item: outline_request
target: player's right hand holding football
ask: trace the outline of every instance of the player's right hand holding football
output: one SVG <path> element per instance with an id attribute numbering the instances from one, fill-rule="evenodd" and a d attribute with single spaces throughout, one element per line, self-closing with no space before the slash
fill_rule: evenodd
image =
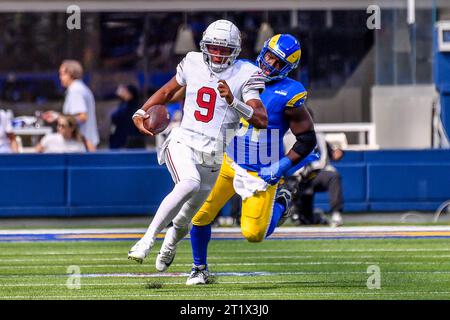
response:
<path id="1" fill-rule="evenodd" d="M 149 114 L 147 114 L 144 110 L 140 109 L 138 109 L 133 116 L 132 119 L 134 123 L 134 124 L 141 133 L 152 136 L 154 135 L 151 131 L 147 130 L 144 126 L 144 121 L 149 118 Z"/>

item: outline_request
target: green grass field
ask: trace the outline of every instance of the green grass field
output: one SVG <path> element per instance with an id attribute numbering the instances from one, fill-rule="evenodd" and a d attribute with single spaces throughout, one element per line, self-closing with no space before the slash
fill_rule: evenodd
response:
<path id="1" fill-rule="evenodd" d="M 176 258 L 169 271 L 174 274 L 165 277 L 155 276 L 154 260 L 162 241 L 159 241 L 143 265 L 127 260 L 127 251 L 135 241 L 93 242 L 70 242 L 0 243 L 0 299 L 200 299 L 252 299 L 450 299 L 450 239 L 355 239 L 351 240 L 272 240 L 257 244 L 252 244 L 242 240 L 213 240 L 210 245 L 209 270 L 216 274 L 211 285 L 191 287 L 185 285 L 186 275 L 190 270 L 191 258 L 189 241 L 182 241 Z M 80 289 L 67 289 L 68 269 L 71 265 L 79 266 L 81 272 Z M 370 275 L 367 270 L 370 265 L 377 265 L 381 272 L 380 289 L 369 289 L 366 284 Z M 227 274 L 234 272 L 243 274 Z"/>

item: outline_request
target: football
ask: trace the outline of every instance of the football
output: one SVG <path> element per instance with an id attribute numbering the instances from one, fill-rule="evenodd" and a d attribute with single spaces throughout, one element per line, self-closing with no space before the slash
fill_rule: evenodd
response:
<path id="1" fill-rule="evenodd" d="M 166 129 L 170 122 L 170 116 L 165 105 L 154 105 L 147 111 L 149 118 L 145 119 L 143 124 L 145 128 L 155 134 L 159 134 Z"/>

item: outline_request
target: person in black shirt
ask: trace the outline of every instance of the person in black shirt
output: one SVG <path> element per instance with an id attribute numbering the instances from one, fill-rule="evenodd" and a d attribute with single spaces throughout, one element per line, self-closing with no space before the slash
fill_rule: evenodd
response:
<path id="1" fill-rule="evenodd" d="M 121 85 L 117 89 L 116 94 L 120 99 L 121 101 L 117 109 L 112 113 L 111 118 L 112 129 L 109 141 L 109 146 L 111 149 L 128 148 L 145 148 L 145 138 L 135 126 L 132 120 L 132 117 L 134 113 L 141 105 L 139 97 L 139 92 L 137 87 L 133 85 L 129 85 L 125 86 Z"/>

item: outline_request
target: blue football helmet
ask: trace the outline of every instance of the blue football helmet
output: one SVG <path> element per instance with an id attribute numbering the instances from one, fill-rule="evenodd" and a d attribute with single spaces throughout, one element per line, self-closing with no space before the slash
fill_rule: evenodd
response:
<path id="1" fill-rule="evenodd" d="M 258 66 L 265 72 L 264 75 L 268 81 L 283 79 L 288 75 L 288 73 L 297 67 L 300 61 L 301 53 L 301 47 L 299 41 L 293 36 L 289 34 L 277 34 L 266 41 L 257 59 Z M 264 58 L 267 52 L 270 52 L 278 58 L 283 65 L 280 70 L 269 64 Z"/>

